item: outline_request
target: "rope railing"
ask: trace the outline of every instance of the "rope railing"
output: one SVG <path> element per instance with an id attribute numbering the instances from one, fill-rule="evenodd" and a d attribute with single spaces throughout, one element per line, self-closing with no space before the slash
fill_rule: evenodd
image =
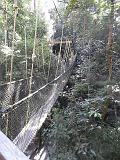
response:
<path id="1" fill-rule="evenodd" d="M 47 116 L 58 97 L 60 92 L 62 91 L 65 84 L 71 72 L 75 59 L 76 55 L 73 54 L 71 49 L 70 48 L 70 42 L 69 44 L 66 40 L 64 53 L 62 53 L 62 44 L 63 28 L 62 29 L 62 33 L 59 53 L 58 54 L 58 60 L 57 57 L 54 64 L 54 68 L 52 68 L 53 66 L 52 58 L 51 53 L 50 56 L 50 61 L 48 67 L 48 71 L 45 73 L 44 63 L 43 64 L 43 71 L 44 77 L 40 76 L 34 76 L 33 71 L 33 65 L 34 61 L 32 61 L 31 76 L 27 78 L 27 68 L 26 71 L 26 77 L 25 79 L 21 79 L 17 81 L 11 81 L 5 84 L 1 85 L 0 86 L 0 106 L 1 104 L 0 113 L 0 130 L 4 133 L 24 152 L 26 152 L 25 151 L 37 132 L 40 128 L 44 122 Z M 35 54 L 35 47 L 33 50 L 34 56 Z M 42 56 L 44 54 L 42 48 Z M 26 53 L 26 59 L 27 57 L 27 51 L 25 51 Z M 63 59 L 62 54 L 65 55 Z M 26 34 L 25 32 L 25 36 L 26 38 Z M 26 45 L 25 43 L 25 47 L 26 49 Z M 26 44 L 26 39 L 25 42 Z"/>
<path id="2" fill-rule="evenodd" d="M 36 111 L 31 117 L 27 125 L 25 126 L 14 140 L 13 142 L 24 152 L 26 152 L 25 151 L 29 145 L 31 141 L 35 136 L 37 132 L 40 128 L 44 122 L 47 116 L 51 109 L 58 97 L 60 92 L 62 91 L 67 81 L 72 70 L 75 58 L 76 57 L 74 57 L 69 66 L 66 70 L 65 72 L 55 79 L 53 85 L 52 83 L 51 89 L 48 96 L 47 97 L 46 102 L 39 106 L 39 107 Z"/>
<path id="3" fill-rule="evenodd" d="M 65 63 L 63 63 L 64 67 L 66 66 L 64 65 L 68 63 L 68 58 L 72 56 L 68 55 L 68 52 L 69 51 L 73 52 L 70 50 L 65 49 L 65 53 L 64 53 L 67 58 L 63 59 L 61 57 L 61 48 L 59 52 L 58 61 L 56 58 L 56 61 L 54 65 L 54 69 L 53 70 L 51 55 L 50 56 L 50 60 L 48 68 L 48 73 L 46 74 L 47 78 L 47 80 L 46 82 L 46 78 L 42 76 L 39 76 L 39 77 L 31 75 L 32 76 L 25 79 L 21 79 L 17 81 L 12 81 L 5 84 L 0 85 L 0 104 L 2 107 L 0 110 L 4 110 L 8 108 L 22 99 L 28 96 L 28 94 L 30 94 L 37 90 L 38 88 L 42 87 L 47 84 L 46 83 L 54 80 L 54 77 L 57 77 L 60 73 L 61 72 L 59 68 L 61 67 L 60 61 L 65 61 Z M 69 48 L 71 46 L 66 46 Z M 56 72 L 58 72 L 58 68 L 59 69 L 59 73 Z M 52 71 L 54 73 L 51 73 L 51 69 Z M 61 42 L 62 42 L 62 38 L 61 37 Z M 59 45 L 61 46 L 62 43 Z M 36 81 L 38 80 L 39 82 Z"/>
<path id="4" fill-rule="evenodd" d="M 62 75 L 63 77 L 64 73 L 65 75 L 68 70 L 69 72 L 69 68 L 64 72 L 62 73 L 51 81 L 47 83 L 36 91 L 30 94 L 26 97 L 17 102 L 12 105 L 11 105 L 6 109 L 4 109 L 0 110 L 4 113 L 6 113 L 16 108 L 15 107 L 15 106 L 28 99 L 29 98 L 30 98 L 36 94 L 40 91 L 42 90 L 49 85 L 55 82 L 61 78 Z"/>
<path id="5" fill-rule="evenodd" d="M 0 86 L 0 103 L 2 107 L 1 109 L 4 108 L 4 109 L 8 107 L 8 106 L 13 104 L 17 102 L 25 97 L 29 94 L 29 84 L 30 78 L 26 79 L 22 79 L 18 81 L 15 81 L 10 84 L 10 83 L 5 84 Z M 34 92 L 39 86 L 39 88 L 45 85 L 46 82 L 45 81 L 42 77 L 35 76 L 31 79 L 33 79 L 32 88 L 32 92 Z"/>
<path id="6" fill-rule="evenodd" d="M 4 108 L 4 109 L 9 107 L 11 105 L 17 102 L 27 96 L 28 96 L 29 92 L 29 85 L 30 77 L 29 77 L 25 79 L 21 79 L 17 81 L 12 81 L 10 84 L 10 82 L 0 85 L 0 103 L 2 107 L 1 109 Z M 36 91 L 38 88 L 43 87 L 46 83 L 46 79 L 43 78 L 45 77 L 39 76 L 41 77 L 37 76 L 33 76 L 32 79 L 33 79 L 32 86 L 32 92 Z M 54 79 L 54 75 L 56 72 L 56 68 L 54 63 L 54 72 L 51 64 L 49 64 L 49 75 L 47 77 L 47 82 L 53 81 Z M 52 68 L 52 72 L 51 74 L 51 70 Z"/>
<path id="7" fill-rule="evenodd" d="M 34 65 L 36 53 L 37 24 L 38 16 L 38 11 L 37 9 L 36 16 L 35 32 L 34 39 L 34 44 L 32 58 L 31 69 L 31 73 L 29 78 L 27 78 L 27 47 L 26 42 L 27 44 L 27 40 L 26 29 L 25 32 L 25 46 L 26 66 L 25 65 L 26 73 L 26 79 L 22 79 L 18 81 L 12 81 L 13 77 L 13 53 L 14 49 L 15 33 L 16 23 L 17 5 L 15 5 L 15 9 L 13 35 L 12 51 L 11 60 L 10 82 L 0 86 L 1 90 L 0 91 L 0 107 L 1 105 L 0 112 L 1 113 L 0 120 L 0 126 L 2 131 L 12 140 L 17 136 L 26 125 L 34 114 L 36 114 L 40 107 L 45 105 L 49 100 L 49 99 L 54 92 L 55 94 L 54 88 L 55 90 L 54 85 L 60 81 L 63 76 L 68 72 L 69 73 L 70 62 L 68 66 L 68 56 L 70 60 L 71 59 L 71 64 L 73 59 L 72 58 L 75 56 L 67 52 L 71 52 L 69 43 L 70 45 L 69 39 L 64 45 L 63 42 L 63 34 L 64 26 L 62 26 L 62 32 L 60 44 L 59 43 L 60 47 L 56 61 L 54 64 L 54 69 L 50 67 L 53 67 L 51 55 L 50 53 L 50 60 L 48 66 L 48 72 L 45 71 L 45 64 L 43 46 L 42 44 L 42 53 L 43 69 L 44 79 L 42 76 L 36 77 L 34 77 Z M 66 59 L 62 59 L 62 54 L 65 54 L 65 57 L 67 57 L 67 62 Z M 63 44 L 65 48 L 64 53 L 62 53 L 62 46 Z M 56 93 L 56 97 L 52 99 L 57 99 L 58 88 L 60 88 L 58 86 Z M 51 69 L 52 71 L 54 73 L 51 73 Z M 61 84 L 58 85 L 61 86 Z"/>
<path id="8" fill-rule="evenodd" d="M 6 98 L 4 96 L 4 100 L 6 99 L 6 101 L 1 109 L 1 112 L 2 116 L 0 117 L 0 121 L 1 129 L 3 132 L 7 134 L 10 139 L 14 139 L 17 135 L 22 129 L 25 126 L 26 122 L 26 115 L 28 103 L 29 101 L 29 108 L 30 106 L 29 112 L 29 116 L 30 116 L 27 121 L 35 114 L 40 107 L 41 106 L 47 101 L 52 93 L 53 87 L 55 83 L 61 79 L 64 75 L 65 73 L 69 71 L 69 66 L 66 65 L 66 68 L 65 66 L 61 60 L 61 63 L 59 64 L 58 75 L 50 81 L 46 83 L 45 84 L 45 81 L 43 85 L 40 84 L 40 79 L 38 76 L 38 81 L 36 81 L 36 79 L 33 80 L 32 89 L 34 91 L 29 94 L 29 89 L 27 89 L 27 92 L 25 96 L 21 99 L 20 95 L 18 94 L 23 94 L 22 95 L 24 94 L 25 91 L 24 84 L 22 89 L 20 88 L 20 82 L 24 82 L 24 80 L 22 80 L 18 81 L 19 86 L 18 84 L 17 90 L 19 88 L 19 93 L 16 92 L 15 96 L 13 97 L 20 97 L 12 104 L 10 104 L 11 98 L 7 92 Z M 14 82 L 13 84 L 13 91 L 11 90 L 13 93 L 15 89 Z M 14 126 L 14 121 L 16 124 L 16 126 Z M 27 83 L 27 78 L 26 80 L 26 82 L 25 87 Z M 65 71 L 64 68 L 65 68 L 67 69 Z M 72 57 L 71 60 L 72 62 Z M 10 86 L 12 85 L 11 83 Z M 57 63 L 56 65 L 58 65 Z M 62 67 L 62 71 L 61 69 Z"/>

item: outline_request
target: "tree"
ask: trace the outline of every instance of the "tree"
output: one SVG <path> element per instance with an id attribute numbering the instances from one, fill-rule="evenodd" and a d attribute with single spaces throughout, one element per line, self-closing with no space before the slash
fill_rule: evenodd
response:
<path id="1" fill-rule="evenodd" d="M 1 14 L 0 18 L 0 22 L 1 30 L 0 28 L 1 45 L 7 44 L 9 48 L 14 48 L 13 57 L 10 52 L 7 56 L 6 54 L 7 59 L 6 63 L 2 63 L 2 67 L 1 69 L 5 72 L 1 72 L 2 74 L 1 78 L 2 77 L 1 81 L 5 82 L 6 81 L 8 82 L 10 78 L 10 68 L 13 76 L 12 76 L 14 80 L 17 79 L 24 78 L 25 76 L 25 66 L 26 62 L 25 47 L 26 44 L 27 52 L 27 61 L 28 61 L 27 65 L 28 72 L 28 76 L 30 76 L 31 64 L 31 58 L 33 47 L 34 36 L 35 30 L 35 18 L 36 20 L 35 12 L 31 12 L 29 8 L 25 5 L 30 3 L 30 1 L 29 0 L 23 1 L 25 2 L 19 1 L 18 1 L 16 9 L 16 14 L 14 11 L 15 8 L 13 4 L 13 1 L 8 0 L 8 1 L 5 0 L 4 3 L 0 2 L 1 10 L 0 9 Z M 48 40 L 43 37 L 46 35 L 47 31 L 47 27 L 44 20 L 41 15 L 41 13 L 39 13 L 37 29 L 37 45 L 36 49 L 37 55 L 36 60 L 34 65 L 37 66 L 37 58 L 41 56 L 41 43 L 46 43 L 47 41 Z M 47 52 L 46 55 L 46 59 L 49 55 L 49 52 L 48 47 L 43 47 L 45 48 Z M 1 51 L 1 56 L 3 56 L 5 60 L 5 52 L 4 55 Z M 25 40 L 25 27 L 26 29 L 26 43 Z M 14 46 L 12 42 L 14 37 Z M 12 66 L 10 67 L 10 66 L 13 62 L 13 68 Z M 2 68 L 6 68 L 6 72 L 4 69 Z M 5 78 L 6 76 L 7 74 L 7 79 Z M 10 63 L 10 58 L 11 60 L 11 64 Z M 13 35 L 13 31 L 14 29 L 14 33 Z M 7 31 L 7 35 L 6 37 L 6 33 Z M 42 64 L 42 59 L 41 62 Z M 21 65 L 22 62 L 22 67 Z"/>
<path id="2" fill-rule="evenodd" d="M 112 159 L 119 160 L 119 150 L 120 146 L 118 142 L 117 142 L 120 137 L 119 131 L 119 121 L 120 109 L 119 111 L 120 101 L 119 97 L 120 95 L 120 86 L 119 84 L 120 78 L 119 74 L 120 70 L 118 65 L 120 60 L 120 55 L 119 53 L 120 49 L 119 45 L 120 39 L 117 37 L 120 37 L 119 26 L 120 28 L 120 21 L 118 21 L 120 14 L 120 3 L 113 0 L 109 1 L 105 0 L 71 0 L 69 1 L 63 1 L 60 3 L 65 3 L 65 6 L 61 10 L 61 6 L 57 8 L 61 16 L 64 23 L 64 37 L 66 38 L 69 34 L 69 32 L 71 37 L 75 33 L 76 37 L 74 44 L 75 50 L 77 53 L 77 66 L 73 72 L 73 74 L 69 80 L 69 82 L 65 88 L 64 92 L 60 97 L 68 97 L 68 105 L 66 106 L 63 105 L 64 99 L 61 98 L 62 104 L 58 100 L 52 113 L 52 123 L 48 129 L 47 136 L 48 140 L 47 142 L 50 153 L 51 159 L 63 160 L 65 159 L 74 160 L 90 160 L 97 159 L 101 160 Z M 61 22 L 59 17 L 55 18 L 55 34 L 54 38 L 61 37 Z M 69 83 L 73 84 L 69 89 Z M 108 88 L 110 89 L 108 93 Z"/>

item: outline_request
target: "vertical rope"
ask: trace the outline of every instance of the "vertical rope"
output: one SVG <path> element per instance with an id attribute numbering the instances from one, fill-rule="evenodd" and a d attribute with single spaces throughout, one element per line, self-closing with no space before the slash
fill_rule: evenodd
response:
<path id="1" fill-rule="evenodd" d="M 45 61 L 44 52 L 44 48 L 43 43 L 41 44 L 42 50 L 41 54 L 42 52 L 42 58 L 43 68 L 43 72 L 46 80 L 46 76 L 45 65 Z"/>
<path id="2" fill-rule="evenodd" d="M 32 90 L 32 83 L 33 75 L 34 67 L 34 63 L 36 55 L 35 53 L 36 49 L 36 45 L 37 33 L 38 19 L 38 9 L 37 7 L 36 16 L 35 29 L 34 39 L 34 43 L 32 56 L 32 60 L 31 73 L 29 85 L 29 94 L 31 94 Z M 28 99 L 28 105 L 26 119 L 26 124 L 28 121 L 29 117 L 30 105 L 29 107 L 30 103 Z"/>
<path id="3" fill-rule="evenodd" d="M 8 120 L 9 116 L 7 115 L 10 113 L 7 113 L 6 116 L 6 120 L 5 133 L 7 137 L 8 135 L 8 124 L 9 124 Z"/>
<path id="4" fill-rule="evenodd" d="M 64 67 L 63 65 L 64 73 L 66 71 L 66 67 L 67 55 L 67 39 L 65 43 L 64 55 L 63 55 Z"/>
<path id="5" fill-rule="evenodd" d="M 27 60 L 27 38 L 26 29 L 26 25 L 24 29 L 25 39 L 25 55 L 26 63 L 25 61 L 26 64 L 25 69 L 26 67 L 25 71 L 26 70 L 26 76 L 25 76 L 27 80 L 28 76 L 27 75 L 28 75 L 27 70 L 28 61 Z"/>
<path id="6" fill-rule="evenodd" d="M 4 21 L 4 30 L 5 38 L 4 43 L 6 47 L 7 45 L 7 0 L 4 0 L 4 18 L 5 16 Z"/>
<path id="7" fill-rule="evenodd" d="M 36 55 L 35 53 L 36 47 L 36 43 L 37 33 L 37 29 L 38 17 L 37 19 L 38 15 L 37 13 L 36 15 L 36 19 L 35 30 L 34 43 L 33 51 L 32 56 L 32 64 L 31 71 L 30 82 L 29 95 L 31 93 L 32 81 L 33 74 L 34 64 L 35 59 Z"/>
<path id="8" fill-rule="evenodd" d="M 69 62 L 69 53 L 70 51 L 69 46 L 69 42 L 70 41 L 66 40 L 66 65 L 68 68 Z"/>
<path id="9" fill-rule="evenodd" d="M 14 1 L 14 7 L 13 5 L 14 9 L 14 20 L 13 33 L 12 46 L 12 50 L 11 61 L 10 74 L 10 83 L 11 83 L 13 76 L 13 66 L 14 52 L 15 42 L 15 38 L 16 24 L 16 20 L 18 11 L 17 0 Z"/>
<path id="10" fill-rule="evenodd" d="M 8 20 L 7 11 L 7 0 L 4 0 L 4 33 L 5 37 L 4 42 L 5 46 L 8 46 L 7 39 L 7 29 L 8 31 L 7 24 L 7 18 Z M 6 63 L 6 67 L 5 65 L 6 71 L 6 82 L 7 80 L 7 69 L 8 71 L 7 66 L 7 53 L 6 56 L 6 61 L 5 59 Z"/>
<path id="11" fill-rule="evenodd" d="M 61 56 L 62 44 L 63 38 L 63 34 L 64 26 L 62 24 L 62 32 L 60 44 L 60 48 L 59 52 L 58 57 L 57 67 L 55 77 L 57 76 L 58 72 L 59 65 Z"/>
<path id="12" fill-rule="evenodd" d="M 34 12 L 36 9 L 36 0 L 34 0 Z"/>
<path id="13" fill-rule="evenodd" d="M 114 7 L 115 3 L 115 0 L 111 0 L 110 4 L 111 8 L 109 22 L 109 26 L 107 27 L 109 27 L 108 31 L 109 31 L 108 35 L 107 46 L 106 51 L 107 49 L 107 54 L 108 68 L 108 79 L 110 83 L 112 79 L 112 64 L 113 66 L 112 58 L 113 54 L 112 56 L 113 52 L 113 44 L 114 38 L 113 40 L 114 36 L 113 38 L 113 32 L 114 18 L 114 11 L 115 5 Z"/>
<path id="14" fill-rule="evenodd" d="M 90 78 L 91 66 L 90 67 L 91 58 L 90 51 L 88 57 L 89 55 L 88 60 L 89 58 L 88 62 L 89 61 L 88 74 L 89 78 L 88 76 L 88 100 L 90 97 L 89 98 L 90 92 Z M 90 42 L 88 43 L 89 45 L 89 49 L 90 47 Z"/>
<path id="15" fill-rule="evenodd" d="M 73 55 L 73 53 L 71 49 L 71 44 L 69 39 L 68 42 L 68 48 L 70 55 L 71 58 Z"/>
<path id="16" fill-rule="evenodd" d="M 51 66 L 51 60 L 52 56 L 51 58 L 51 53 L 50 51 L 49 58 L 49 62 L 48 69 L 47 82 L 49 81 L 50 70 Z"/>

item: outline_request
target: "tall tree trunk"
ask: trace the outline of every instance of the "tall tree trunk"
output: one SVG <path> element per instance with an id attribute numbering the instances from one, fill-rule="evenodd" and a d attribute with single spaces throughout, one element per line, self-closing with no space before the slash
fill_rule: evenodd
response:
<path id="1" fill-rule="evenodd" d="M 108 79 L 110 83 L 112 79 L 112 60 L 113 46 L 113 32 L 114 18 L 114 1 L 116 0 L 111 0 L 111 9 L 109 23 L 109 31 L 108 35 L 107 50 L 107 55 L 108 69 L 109 74 L 108 75 Z"/>
<path id="2" fill-rule="evenodd" d="M 115 0 L 111 0 L 110 5 L 111 5 L 111 9 L 109 21 L 109 29 L 108 27 L 109 30 L 108 35 L 107 50 L 106 49 L 107 53 L 107 57 L 108 71 L 108 76 L 109 86 L 107 91 L 109 96 L 112 97 L 112 87 L 111 83 L 112 79 L 112 63 L 113 49 L 113 34 L 114 20 L 114 6 Z"/>
<path id="3" fill-rule="evenodd" d="M 112 64 L 113 48 L 113 34 L 114 18 L 114 4 L 115 0 L 111 0 L 110 4 L 111 6 L 111 10 L 110 14 L 109 23 L 108 30 L 109 28 L 108 33 L 108 40 L 106 50 L 107 57 L 108 73 L 108 77 L 109 85 L 107 89 L 107 93 L 109 97 L 110 98 L 106 99 L 105 104 L 103 109 L 102 118 L 104 121 L 106 116 L 106 115 L 108 111 L 108 107 L 110 102 L 112 98 L 112 83 L 111 85 L 112 77 Z"/>

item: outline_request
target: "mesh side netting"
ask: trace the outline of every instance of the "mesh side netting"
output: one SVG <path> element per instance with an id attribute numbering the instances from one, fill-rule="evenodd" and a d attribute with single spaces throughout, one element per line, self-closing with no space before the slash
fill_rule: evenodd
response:
<path id="1" fill-rule="evenodd" d="M 3 111 L 7 109 L 11 105 L 12 105 L 22 99 L 26 97 L 27 95 L 28 97 L 30 86 L 30 77 L 26 78 L 28 79 L 21 79 L 17 81 L 13 81 L 10 83 L 11 82 L 4 84 L 0 85 L 0 111 Z M 33 92 L 37 90 L 37 89 L 45 85 L 46 84 L 46 80 L 44 75 L 42 74 L 44 73 L 40 73 L 40 76 L 33 76 L 32 79 L 32 83 L 31 87 L 32 85 L 31 92 Z M 47 81 L 52 81 L 54 79 L 57 65 L 57 61 L 58 60 L 54 59 L 54 64 L 56 65 L 52 66 L 52 64 L 49 69 L 50 70 L 49 73 L 50 71 L 48 78 L 47 76 Z"/>
<path id="2" fill-rule="evenodd" d="M 43 101 L 44 101 L 42 97 L 46 98 L 45 97 L 45 95 L 43 95 L 43 91 L 40 92 L 33 97 L 33 96 L 29 98 L 29 97 L 26 99 L 25 97 L 30 96 L 29 95 L 30 79 L 30 78 L 26 79 L 22 79 L 18 81 L 14 81 L 11 83 L 7 83 L 3 85 L 0 86 L 0 109 L 1 113 L 0 118 L 0 128 L 4 133 L 8 135 L 8 137 L 12 137 L 15 138 L 15 134 L 16 136 L 19 132 L 14 134 L 14 136 L 12 136 L 11 132 L 8 128 L 7 126 L 10 126 L 11 120 L 11 119 L 17 123 L 17 122 L 21 121 L 20 119 L 20 115 L 22 117 L 25 117 L 24 113 L 27 113 L 27 108 L 31 108 L 33 99 L 35 99 L 34 103 L 37 103 L 38 105 L 38 101 L 36 101 L 36 99 L 40 98 L 39 103 L 43 104 L 40 102 Z M 36 91 L 40 88 L 46 84 L 46 83 L 45 79 L 41 76 L 42 77 L 32 77 L 32 89 L 31 87 L 32 93 Z M 53 71 L 53 76 L 50 77 L 53 79 L 54 79 L 55 71 Z M 16 127 L 20 129 L 20 125 Z M 54 70 L 56 70 L 56 67 L 54 67 Z M 12 106 L 15 109 L 11 109 Z M 16 119 L 15 116 L 18 117 L 16 121 Z M 21 102 L 19 103 L 17 105 L 17 102 Z M 19 113 L 19 117 L 17 114 L 17 113 Z M 55 65 L 57 66 L 56 62 Z M 23 113 L 22 111 L 24 111 L 25 112 Z M 46 89 L 47 88 L 43 89 L 46 90 Z M 13 126 L 15 125 L 13 124 L 12 124 Z M 6 112 L 5 114 L 3 113 Z M 51 69 L 53 70 L 53 68 Z M 37 108 L 36 106 L 35 108 Z M 6 121 L 6 125 L 5 123 Z M 9 121 L 9 125 L 8 123 Z M 22 121 L 21 123 L 23 123 Z M 22 100 L 24 101 L 21 101 Z M 22 119 L 24 118 L 21 118 Z"/>
<path id="3" fill-rule="evenodd" d="M 72 57 L 69 64 L 65 65 L 62 61 L 58 67 L 58 71 L 56 75 L 56 78 L 47 83 L 39 77 L 33 77 L 32 86 L 32 92 L 33 93 L 29 94 L 29 86 L 28 81 L 27 79 L 12 83 L 10 85 L 6 84 L 4 89 L 4 85 L 0 86 L 4 91 L 8 91 L 3 94 L 1 92 L 0 96 L 2 97 L 2 111 L 0 117 L 0 129 L 12 140 L 14 140 L 14 143 L 24 152 L 27 148 L 29 144 L 34 137 L 39 128 L 41 127 L 46 118 L 48 113 L 58 97 L 59 94 L 62 90 L 65 84 L 66 83 L 72 68 L 75 58 L 75 56 Z M 14 97 L 14 102 L 10 99 Z"/>
<path id="4" fill-rule="evenodd" d="M 1 110 L 5 110 L 9 107 L 8 106 L 13 104 L 17 102 L 27 96 L 28 96 L 29 92 L 29 84 L 30 78 L 26 79 L 22 79 L 18 81 L 15 81 L 10 84 L 10 83 L 5 84 L 0 86 L 0 104 L 1 108 L 0 108 Z M 32 80 L 32 92 L 33 92 L 37 89 L 41 87 L 46 83 L 44 79 L 40 77 L 33 77 Z"/>

